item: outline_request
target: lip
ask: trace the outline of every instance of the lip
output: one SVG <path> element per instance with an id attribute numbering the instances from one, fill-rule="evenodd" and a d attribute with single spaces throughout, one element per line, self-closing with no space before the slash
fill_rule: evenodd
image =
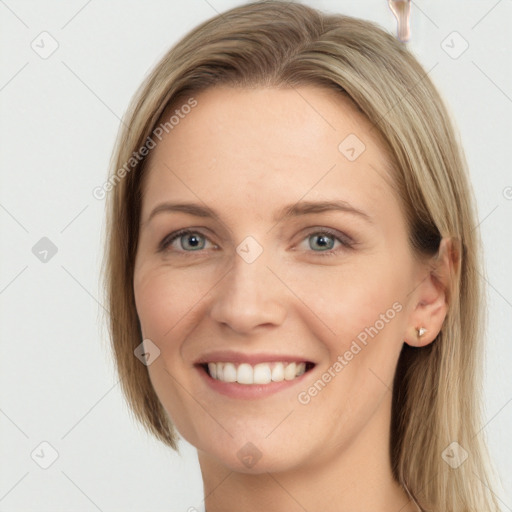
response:
<path id="1" fill-rule="evenodd" d="M 279 354 L 264 353 L 248 354 L 244 354 L 239 352 L 227 351 L 214 351 L 206 354 L 193 363 L 199 365 L 205 364 L 210 362 L 214 362 L 247 363 L 253 365 L 260 363 L 271 362 L 309 362 L 315 364 L 317 364 L 309 358 L 301 355 Z"/>
<path id="2" fill-rule="evenodd" d="M 313 371 L 316 364 L 308 358 L 298 355 L 284 355 L 264 353 L 252 354 L 245 354 L 228 351 L 215 351 L 207 354 L 198 359 L 194 365 L 201 377 L 208 387 L 217 393 L 234 399 L 255 400 L 261 399 L 293 387 L 302 382 Z M 204 366 L 207 362 L 218 362 L 247 363 L 253 365 L 266 362 L 306 362 L 313 363 L 314 366 L 303 374 L 289 381 L 285 380 L 278 382 L 271 382 L 267 384 L 254 384 L 248 385 L 235 382 L 231 383 L 221 381 L 213 378 L 209 375 Z"/>
<path id="3" fill-rule="evenodd" d="M 290 381 L 284 380 L 280 382 L 271 382 L 267 384 L 253 384 L 251 385 L 241 384 L 237 382 L 229 383 L 212 378 L 201 365 L 197 365 L 196 368 L 204 382 L 214 391 L 223 395 L 236 399 L 255 400 L 264 398 L 297 385 L 303 381 L 313 371 L 314 367 Z"/>

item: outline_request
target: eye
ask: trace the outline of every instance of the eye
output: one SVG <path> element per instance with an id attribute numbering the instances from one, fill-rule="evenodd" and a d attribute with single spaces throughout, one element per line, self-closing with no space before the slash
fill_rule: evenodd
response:
<path id="1" fill-rule="evenodd" d="M 320 230 L 310 232 L 306 238 L 309 242 L 310 248 L 316 245 L 322 250 L 318 251 L 313 250 L 314 254 L 320 256 L 333 256 L 340 252 L 340 250 L 353 248 L 354 243 L 349 237 L 339 232 L 324 228 Z M 341 246 L 336 249 L 333 248 L 336 242 L 337 240 Z"/>
<path id="2" fill-rule="evenodd" d="M 194 252 L 202 250 L 205 244 L 201 240 L 210 240 L 199 232 L 188 229 L 183 229 L 173 233 L 172 233 L 162 241 L 159 247 L 159 251 L 165 251 L 169 250 L 169 246 L 179 239 L 181 247 L 186 252 Z M 191 251 L 188 250 L 190 247 Z"/>
<path id="3" fill-rule="evenodd" d="M 347 236 L 339 232 L 325 228 L 321 228 L 317 230 L 310 232 L 303 241 L 316 239 L 318 241 L 309 244 L 310 248 L 316 244 L 320 247 L 320 251 L 313 250 L 312 252 L 319 256 L 332 256 L 337 254 L 340 250 L 353 248 L 354 242 Z M 158 251 L 161 252 L 171 251 L 170 246 L 179 240 L 180 249 L 175 247 L 172 252 L 182 253 L 193 252 L 200 252 L 205 248 L 206 242 L 210 242 L 209 238 L 204 235 L 200 232 L 189 229 L 182 229 L 167 236 L 160 244 Z M 333 247 L 336 241 L 342 246 L 335 249 Z M 214 248 L 219 248 L 214 243 Z"/>

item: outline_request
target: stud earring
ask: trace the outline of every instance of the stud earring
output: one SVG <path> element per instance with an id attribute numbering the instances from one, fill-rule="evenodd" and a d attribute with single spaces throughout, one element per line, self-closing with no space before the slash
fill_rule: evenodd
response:
<path id="1" fill-rule="evenodd" d="M 416 328 L 418 337 L 420 338 L 428 331 L 423 327 L 419 327 L 421 328 Z"/>

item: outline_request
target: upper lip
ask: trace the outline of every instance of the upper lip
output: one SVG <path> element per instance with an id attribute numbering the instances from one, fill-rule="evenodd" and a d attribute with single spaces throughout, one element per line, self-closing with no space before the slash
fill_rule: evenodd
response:
<path id="1" fill-rule="evenodd" d="M 195 364 L 199 365 L 214 362 L 246 363 L 253 365 L 260 363 L 271 362 L 307 362 L 314 363 L 309 358 L 299 355 L 263 353 L 247 354 L 230 351 L 216 351 L 205 354 L 195 361 Z"/>

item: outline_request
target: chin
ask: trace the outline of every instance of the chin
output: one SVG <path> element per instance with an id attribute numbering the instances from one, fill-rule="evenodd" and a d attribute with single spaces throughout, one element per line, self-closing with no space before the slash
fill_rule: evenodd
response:
<path id="1" fill-rule="evenodd" d="M 222 440 L 209 438 L 203 438 L 199 443 L 194 439 L 186 440 L 197 448 L 199 459 L 216 465 L 220 465 L 230 471 L 248 474 L 261 474 L 270 472 L 274 473 L 289 471 L 302 466 L 311 456 L 302 452 L 300 447 L 304 448 L 304 442 L 295 447 L 288 442 L 295 440 L 294 444 L 298 444 L 292 433 L 281 434 L 279 437 L 276 432 L 273 439 L 271 434 L 269 438 L 259 435 L 253 435 L 247 433 L 227 440 L 225 435 Z"/>

